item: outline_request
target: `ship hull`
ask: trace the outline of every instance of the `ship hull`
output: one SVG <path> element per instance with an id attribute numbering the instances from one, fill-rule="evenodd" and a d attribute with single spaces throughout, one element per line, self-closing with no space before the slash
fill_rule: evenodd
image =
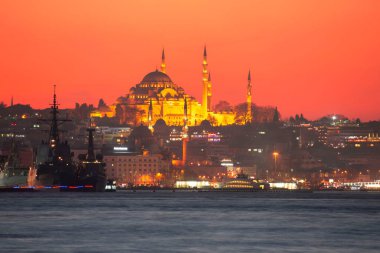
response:
<path id="1" fill-rule="evenodd" d="M 0 171 L 0 187 L 4 187 L 23 186 L 28 186 L 29 168 L 15 168 L 17 169 L 12 169 L 8 170 L 6 169 L 2 171 Z"/>
<path id="2" fill-rule="evenodd" d="M 78 185 L 84 186 L 88 188 L 85 188 L 92 191 L 100 192 L 104 192 L 105 190 L 107 181 L 105 177 L 87 177 L 89 178 L 84 178 L 80 180 Z"/>
<path id="3" fill-rule="evenodd" d="M 101 192 L 105 191 L 107 181 L 105 173 L 105 164 L 100 162 L 86 162 L 88 163 L 83 163 L 80 167 L 78 176 L 78 180 L 77 184 L 79 185 L 86 186 L 93 191 Z"/>
<path id="4" fill-rule="evenodd" d="M 71 164 L 43 164 L 38 166 L 36 179 L 35 181 L 37 186 L 53 186 L 51 185 L 65 186 L 76 185 L 76 167 Z"/>
<path id="5" fill-rule="evenodd" d="M 7 176 L 3 174 L 5 173 L 0 173 L 0 187 L 4 187 L 23 186 L 27 186 L 28 184 L 28 176 Z"/>
<path id="6" fill-rule="evenodd" d="M 44 173 L 46 174 L 42 174 L 38 175 L 35 181 L 35 185 L 38 186 L 50 186 L 55 184 L 55 175 L 52 173 Z"/>

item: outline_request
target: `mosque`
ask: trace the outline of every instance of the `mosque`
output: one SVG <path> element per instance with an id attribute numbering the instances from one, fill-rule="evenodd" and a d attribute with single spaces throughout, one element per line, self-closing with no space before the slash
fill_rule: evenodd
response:
<path id="1" fill-rule="evenodd" d="M 125 123 L 137 125 L 142 124 L 149 126 L 150 128 L 155 124 L 157 120 L 163 120 L 168 126 L 182 126 L 185 112 L 185 103 L 187 108 L 187 126 L 194 126 L 199 125 L 204 120 L 208 120 L 213 125 L 217 126 L 235 124 L 235 111 L 229 111 L 217 112 L 212 110 L 212 86 L 211 77 L 208 69 L 207 52 L 205 46 L 203 54 L 202 91 L 202 105 L 193 96 L 186 94 L 184 89 L 172 81 L 166 72 L 165 54 L 164 50 L 162 51 L 161 68 L 145 75 L 141 82 L 137 84 L 129 90 L 129 94 L 121 97 L 112 105 L 97 109 L 91 113 L 91 117 L 119 117 L 121 123 Z M 251 94 L 250 73 L 248 77 L 247 96 L 247 112 L 249 121 L 252 121 L 251 102 Z M 131 116 L 133 116 L 134 121 L 131 121 Z"/>

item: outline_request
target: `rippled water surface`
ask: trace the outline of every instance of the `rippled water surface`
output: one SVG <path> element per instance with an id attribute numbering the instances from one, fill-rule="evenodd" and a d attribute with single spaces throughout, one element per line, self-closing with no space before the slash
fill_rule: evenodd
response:
<path id="1" fill-rule="evenodd" d="M 234 193 L 206 192 L 145 192 L 83 193 L 37 192 L 33 193 L 0 193 L 0 252 L 161 252 L 376 252 L 380 252 L 380 193 L 367 193 L 363 192 L 353 193 Z"/>

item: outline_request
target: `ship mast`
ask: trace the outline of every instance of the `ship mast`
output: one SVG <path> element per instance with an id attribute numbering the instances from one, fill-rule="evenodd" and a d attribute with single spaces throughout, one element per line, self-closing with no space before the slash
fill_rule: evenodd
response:
<path id="1" fill-rule="evenodd" d="M 96 129 L 92 127 L 91 118 L 90 120 L 90 127 L 86 129 L 89 133 L 88 146 L 88 150 L 86 158 L 86 160 L 90 162 L 94 162 L 95 160 L 94 144 L 93 139 L 93 133 L 95 130 Z"/>
<path id="2" fill-rule="evenodd" d="M 49 144 L 52 149 L 55 149 L 57 145 L 59 142 L 59 138 L 58 121 L 57 116 L 58 118 L 58 106 L 56 96 L 56 85 L 54 85 L 54 91 L 53 100 L 53 104 L 51 104 L 51 109 L 52 109 L 50 113 L 52 114 L 52 119 L 51 123 L 49 140 Z"/>

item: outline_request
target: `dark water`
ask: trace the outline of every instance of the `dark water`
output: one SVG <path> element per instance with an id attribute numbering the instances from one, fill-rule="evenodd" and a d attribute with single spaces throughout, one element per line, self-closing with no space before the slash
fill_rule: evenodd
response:
<path id="1" fill-rule="evenodd" d="M 0 193 L 0 252 L 161 252 L 380 252 L 380 193 L 242 193 L 154 192 L 78 193 L 65 193 L 42 192 L 38 193 Z"/>

